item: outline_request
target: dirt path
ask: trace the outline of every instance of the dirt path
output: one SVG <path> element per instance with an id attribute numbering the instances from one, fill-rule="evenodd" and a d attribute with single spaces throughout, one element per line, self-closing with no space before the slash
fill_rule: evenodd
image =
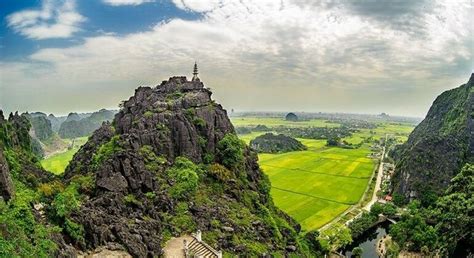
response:
<path id="1" fill-rule="evenodd" d="M 163 249 L 165 258 L 183 258 L 185 257 L 184 250 L 184 246 L 183 241 L 186 240 L 188 244 L 189 243 L 191 242 L 193 238 L 189 235 L 185 235 L 177 238 L 173 238 L 168 241 Z"/>

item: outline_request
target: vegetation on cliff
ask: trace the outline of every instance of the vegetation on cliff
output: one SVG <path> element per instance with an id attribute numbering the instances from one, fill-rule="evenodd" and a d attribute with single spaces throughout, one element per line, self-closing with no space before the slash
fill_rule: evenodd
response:
<path id="1" fill-rule="evenodd" d="M 305 150 L 307 149 L 302 143 L 295 139 L 291 137 L 281 134 L 276 135 L 272 133 L 268 133 L 261 135 L 250 141 L 250 147 L 258 152 L 269 153 L 281 153 L 293 151 Z"/>
<path id="2" fill-rule="evenodd" d="M 396 164 L 396 173 L 394 178 L 396 199 L 400 204 L 414 198 L 419 199 L 424 207 L 428 207 L 436 201 L 437 196 L 443 193 L 452 178 L 458 173 L 465 163 L 471 160 L 474 154 L 474 115 L 474 73 L 468 83 L 457 88 L 444 92 L 435 100 L 426 117 L 415 129 L 405 144 L 395 152 Z"/>

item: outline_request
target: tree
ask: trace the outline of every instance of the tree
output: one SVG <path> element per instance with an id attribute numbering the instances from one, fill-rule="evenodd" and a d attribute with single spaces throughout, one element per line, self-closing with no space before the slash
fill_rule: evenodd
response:
<path id="1" fill-rule="evenodd" d="M 218 142 L 217 147 L 217 156 L 222 164 L 230 169 L 234 169 L 243 163 L 244 157 L 244 153 L 245 143 L 241 140 L 234 134 L 226 134 L 223 139 Z"/>
<path id="2" fill-rule="evenodd" d="M 343 247 L 351 243 L 352 242 L 352 238 L 350 229 L 345 226 L 341 224 L 334 224 L 331 228 L 323 232 L 320 236 L 320 241 L 326 245 L 327 245 L 329 250 L 334 252 Z"/>
<path id="3" fill-rule="evenodd" d="M 447 190 L 445 196 L 439 198 L 433 211 L 433 217 L 437 222 L 436 226 L 438 233 L 441 237 L 441 248 L 444 252 L 448 252 L 454 249 L 458 241 L 472 234 L 472 228 L 474 228 L 474 217 L 471 215 L 474 214 L 474 199 L 473 195 L 474 189 L 474 165 L 467 164 L 460 173 L 453 178 L 450 185 Z"/>
<path id="4" fill-rule="evenodd" d="M 174 182 L 170 190 L 170 195 L 177 199 L 184 199 L 189 196 L 195 192 L 198 185 L 198 180 L 199 178 L 196 172 L 199 170 L 198 166 L 188 159 L 183 157 L 176 158 L 173 166 L 168 171 L 168 175 L 170 179 Z"/>
<path id="5" fill-rule="evenodd" d="M 340 141 L 340 138 L 336 137 L 330 137 L 332 138 L 328 138 L 327 141 L 326 145 L 329 146 L 338 146 Z"/>
<path id="6" fill-rule="evenodd" d="M 363 249 L 360 247 L 355 247 L 352 251 L 352 255 L 355 257 L 361 257 L 363 252 Z"/>

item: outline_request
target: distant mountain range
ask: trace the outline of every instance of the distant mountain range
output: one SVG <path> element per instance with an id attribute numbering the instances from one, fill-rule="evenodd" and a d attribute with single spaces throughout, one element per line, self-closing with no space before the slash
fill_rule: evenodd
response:
<path id="1" fill-rule="evenodd" d="M 58 133 L 61 138 L 73 138 L 86 136 L 91 135 L 94 131 L 100 127 L 103 122 L 108 121 L 112 121 L 116 112 L 104 109 L 102 109 L 89 115 L 80 115 L 76 113 L 70 113 L 67 117 L 64 122 L 62 122 L 58 130 Z"/>

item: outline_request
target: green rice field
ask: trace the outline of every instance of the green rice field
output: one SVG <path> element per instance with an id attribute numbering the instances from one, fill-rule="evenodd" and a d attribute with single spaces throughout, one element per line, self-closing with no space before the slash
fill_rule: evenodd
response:
<path id="1" fill-rule="evenodd" d="M 76 137 L 74 147 L 68 150 L 63 151 L 50 156 L 42 160 L 41 163 L 44 169 L 48 171 L 58 175 L 63 173 L 66 167 L 72 159 L 74 154 L 78 151 L 81 146 L 86 143 L 88 137 L 82 137 L 77 139 Z M 68 139 L 66 140 L 69 144 L 73 141 Z"/>
<path id="2" fill-rule="evenodd" d="M 301 224 L 303 230 L 308 231 L 320 228 L 338 216 L 353 205 L 358 204 L 379 161 L 368 157 L 371 152 L 369 142 L 356 149 L 345 149 L 337 147 L 326 147 L 326 140 L 298 139 L 309 148 L 304 151 L 298 151 L 279 154 L 259 154 L 259 163 L 261 168 L 268 176 L 272 185 L 271 194 L 276 205 L 295 219 Z M 388 134 L 394 135 L 400 141 L 405 141 L 406 137 L 414 127 L 410 125 L 390 124 L 380 124 L 375 130 L 363 129 L 344 140 L 356 144 L 369 137 L 379 139 Z M 330 123 L 323 120 L 314 120 L 299 122 L 290 122 L 275 118 L 246 118 L 232 119 L 235 126 L 252 126 L 262 124 L 271 127 L 292 124 L 291 126 L 338 126 L 338 124 Z M 248 143 L 263 132 L 254 132 L 249 134 L 240 135 L 241 139 Z"/>

